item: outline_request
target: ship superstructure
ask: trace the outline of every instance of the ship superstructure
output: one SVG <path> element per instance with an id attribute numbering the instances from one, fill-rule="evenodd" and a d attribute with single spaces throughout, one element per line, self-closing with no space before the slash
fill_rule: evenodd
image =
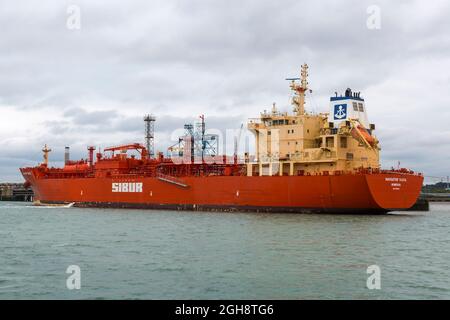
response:
<path id="1" fill-rule="evenodd" d="M 171 157 L 153 151 L 153 125 L 156 117 L 146 115 L 146 146 L 136 143 L 105 148 L 103 153 L 97 152 L 94 160 L 94 147 L 88 147 L 88 160 L 70 161 L 67 154 L 64 168 L 49 167 L 48 157 L 51 149 L 44 147 L 44 161 L 38 167 L 20 168 L 27 184 L 33 189 L 37 203 L 73 203 L 77 206 L 125 207 L 166 209 L 254 211 L 275 212 L 344 212 L 377 213 L 410 208 L 419 196 L 423 176 L 406 169 L 381 170 L 379 162 L 379 140 L 374 136 L 375 125 L 369 123 L 365 103 L 359 92 L 353 92 L 348 87 L 343 95 L 336 94 L 330 98 L 328 113 L 315 114 L 305 110 L 305 95 L 308 90 L 308 66 L 303 64 L 299 78 L 290 78 L 290 88 L 295 92 L 292 99 L 293 113 L 279 112 L 275 104 L 270 112 L 265 111 L 256 119 L 249 119 L 248 128 L 255 135 L 256 153 L 253 158 L 246 154 L 239 162 L 236 154 L 232 157 L 218 154 L 218 136 L 206 134 L 204 116 L 199 125 L 185 124 L 185 134 L 169 150 Z M 127 153 L 133 150 L 138 153 L 138 157 Z"/>
<path id="2" fill-rule="evenodd" d="M 305 111 L 305 93 L 308 89 L 307 74 L 308 67 L 305 63 L 302 67 L 300 78 L 288 79 L 292 81 L 290 86 L 295 95 L 292 99 L 294 110 L 292 114 L 279 112 L 274 103 L 271 112 L 264 111 L 259 118 L 250 120 L 247 127 L 255 134 L 256 142 L 256 154 L 258 162 L 248 165 L 248 175 L 275 175 L 298 175 L 324 173 L 343 172 L 368 168 L 379 169 L 379 143 L 374 134 L 375 125 L 369 124 L 364 102 L 359 93 L 352 93 L 351 89 L 346 90 L 344 96 L 330 97 L 330 113 L 313 114 Z M 295 82 L 299 79 L 300 83 Z"/>

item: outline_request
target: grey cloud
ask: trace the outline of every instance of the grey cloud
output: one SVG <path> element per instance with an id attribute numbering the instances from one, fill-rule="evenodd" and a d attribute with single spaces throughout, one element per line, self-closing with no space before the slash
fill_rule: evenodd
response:
<path id="1" fill-rule="evenodd" d="M 97 111 L 87 111 L 82 108 L 71 108 L 64 112 L 63 116 L 72 120 L 75 125 L 97 125 L 110 124 L 111 120 L 117 118 L 117 112 L 113 110 Z"/>

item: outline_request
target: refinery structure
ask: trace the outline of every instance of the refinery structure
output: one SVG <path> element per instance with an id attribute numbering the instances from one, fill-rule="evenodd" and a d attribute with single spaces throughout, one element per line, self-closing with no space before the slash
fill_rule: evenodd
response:
<path id="1" fill-rule="evenodd" d="M 95 147 L 88 147 L 88 160 L 70 161 L 67 148 L 64 168 L 54 168 L 49 165 L 49 147 L 43 147 L 44 161 L 36 167 L 20 168 L 27 184 L 34 190 L 36 204 L 44 203 L 59 204 L 72 203 L 77 206 L 84 206 L 231 211 L 294 212 L 341 212 L 382 213 L 392 210 L 407 209 L 414 204 L 420 192 L 423 176 L 408 169 L 382 170 L 379 161 L 380 144 L 375 135 L 375 125 L 369 122 L 365 102 L 360 93 L 347 88 L 342 95 L 336 94 L 330 98 L 328 113 L 315 114 L 305 110 L 305 94 L 308 89 L 308 67 L 305 63 L 301 69 L 299 78 L 290 78 L 290 89 L 295 93 L 292 102 L 293 112 L 280 112 L 274 104 L 271 110 L 262 112 L 259 117 L 248 120 L 247 128 L 254 134 L 256 149 L 254 155 L 245 154 L 238 159 L 236 144 L 240 138 L 235 139 L 235 152 L 233 158 L 219 154 L 219 135 L 207 134 L 205 116 L 200 116 L 198 123 L 184 125 L 185 132 L 167 151 L 168 156 L 155 152 L 154 139 L 155 115 L 145 115 L 145 144 L 135 143 L 110 147 L 94 155 Z M 138 151 L 139 157 L 127 153 L 131 150 Z"/>

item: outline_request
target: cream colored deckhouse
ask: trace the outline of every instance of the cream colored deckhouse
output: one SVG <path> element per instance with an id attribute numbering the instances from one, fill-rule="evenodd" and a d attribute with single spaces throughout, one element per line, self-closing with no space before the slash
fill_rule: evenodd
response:
<path id="1" fill-rule="evenodd" d="M 248 123 L 248 128 L 256 137 L 256 161 L 252 163 L 247 163 L 247 175 L 297 175 L 320 174 L 335 174 L 357 170 L 361 168 L 379 168 L 379 142 L 373 134 L 375 126 L 368 122 L 365 104 L 359 93 L 352 93 L 351 89 L 346 90 L 344 96 L 336 96 L 330 98 L 329 113 L 322 113 L 316 114 L 305 111 L 305 94 L 308 89 L 308 67 L 305 63 L 301 68 L 301 77 L 291 79 L 290 87 L 294 92 L 292 103 L 294 109 L 292 114 L 279 112 L 274 104 L 270 112 L 264 111 L 258 119 L 251 119 Z"/>

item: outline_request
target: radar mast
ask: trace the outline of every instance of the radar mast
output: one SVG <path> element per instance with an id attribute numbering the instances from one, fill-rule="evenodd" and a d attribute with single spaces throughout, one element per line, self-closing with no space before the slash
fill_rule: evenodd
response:
<path id="1" fill-rule="evenodd" d="M 46 144 L 45 145 L 42 150 L 43 154 L 43 159 L 44 159 L 43 163 L 46 167 L 48 164 L 48 156 L 49 152 L 53 151 L 49 148 L 48 148 Z"/>
<path id="2" fill-rule="evenodd" d="M 295 92 L 295 94 L 292 100 L 292 104 L 294 105 L 294 112 L 299 116 L 304 115 L 305 111 L 304 107 L 305 101 L 305 93 L 308 89 L 308 83 L 307 79 L 308 75 L 308 66 L 306 63 L 302 65 L 300 75 L 302 76 L 299 78 L 290 78 L 286 80 L 291 80 L 290 88 Z M 295 80 L 300 80 L 300 83 L 296 83 Z"/>

